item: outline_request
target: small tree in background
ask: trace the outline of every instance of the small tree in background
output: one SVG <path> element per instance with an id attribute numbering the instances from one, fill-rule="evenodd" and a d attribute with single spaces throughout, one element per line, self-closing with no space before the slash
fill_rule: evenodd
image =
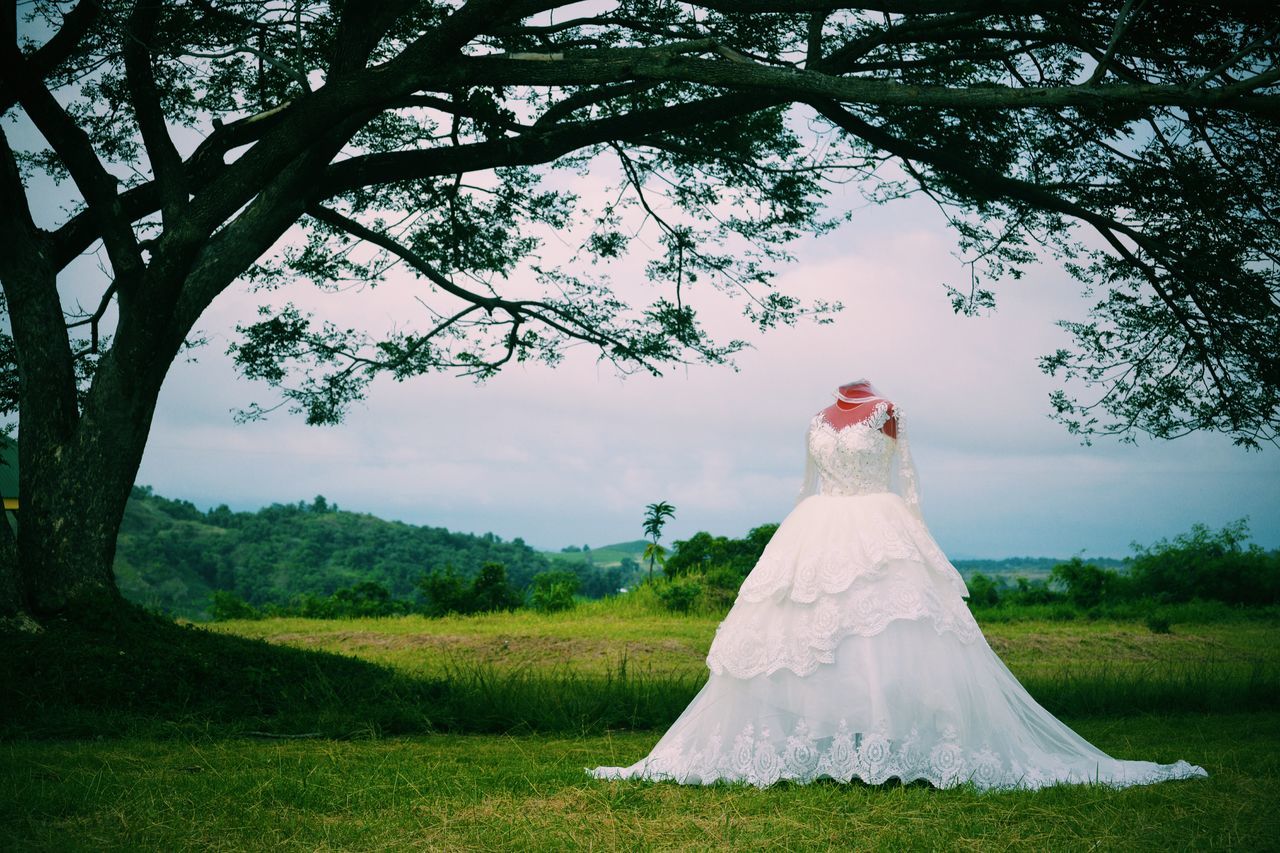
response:
<path id="1" fill-rule="evenodd" d="M 656 562 L 665 566 L 665 559 L 666 551 L 659 543 L 662 530 L 668 520 L 674 515 L 675 507 L 664 501 L 647 505 L 643 527 L 645 534 L 651 540 L 644 550 L 643 559 L 649 560 L 649 578 L 652 579 L 654 564 Z"/>
<path id="2" fill-rule="evenodd" d="M 452 565 L 446 565 L 443 570 L 437 569 L 421 577 L 417 585 L 425 600 L 424 613 L 429 616 L 443 616 L 449 613 L 466 613 L 467 591 L 462 578 Z"/>
<path id="3" fill-rule="evenodd" d="M 490 561 L 484 564 L 472 583 L 471 603 L 476 612 L 488 612 L 512 610 L 520 606 L 523 598 L 509 583 L 505 566 L 500 562 Z"/>

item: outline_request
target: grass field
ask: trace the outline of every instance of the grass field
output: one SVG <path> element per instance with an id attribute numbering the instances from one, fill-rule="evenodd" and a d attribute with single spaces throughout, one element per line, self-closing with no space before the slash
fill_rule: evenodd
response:
<path id="1" fill-rule="evenodd" d="M 0 846 L 7 850 L 316 850 L 825 849 L 886 850 L 1274 850 L 1280 833 L 1275 790 L 1280 781 L 1280 714 L 1211 715 L 1069 720 L 1083 735 L 1113 753 L 1167 760 L 1184 757 L 1203 762 L 1211 777 L 1115 791 L 1096 787 L 1065 787 L 1041 791 L 979 794 L 962 789 L 822 784 L 755 789 L 735 786 L 684 788 L 672 784 L 604 783 L 585 778 L 582 767 L 638 759 L 651 745 L 655 734 L 632 732 L 593 737 L 447 735 L 362 741 L 261 742 L 240 738 L 0 744 Z"/>
<path id="2" fill-rule="evenodd" d="M 662 615 L 603 602 L 551 617 L 525 613 L 433 620 L 411 618 L 331 621 L 285 619 L 219 624 L 211 631 L 161 627 L 159 639 L 144 647 L 124 630 L 47 638 L 48 650 L 93 642 L 95 655 L 45 693 L 17 692 L 22 715 L 0 746 L 0 850 L 792 849 L 1077 850 L 1280 849 L 1280 626 L 1272 618 L 1175 625 L 1168 635 L 1120 621 L 1010 622 L 984 626 L 990 642 L 1033 693 L 1088 739 L 1116 756 L 1201 763 L 1211 777 L 1117 791 L 1090 786 L 982 794 L 963 789 L 823 784 L 766 789 L 593 781 L 583 775 L 584 766 L 628 763 L 642 757 L 699 684 L 716 619 Z M 253 727 L 275 732 L 322 731 L 325 737 L 281 741 L 246 736 Z M 102 711 L 88 697 L 113 691 L 124 710 Z M 46 671 L 10 669 L 7 679 L 48 679 Z M 36 646 L 5 649 L 9 665 Z M 82 651 L 55 662 L 64 669 L 78 665 Z M 629 715 L 605 711 L 628 701 L 636 706 Z M 412 715 L 414 705 L 433 706 L 425 716 Z"/>
<path id="3" fill-rule="evenodd" d="M 613 601 L 586 602 L 573 612 L 543 615 L 531 611 L 433 619 L 417 616 L 355 620 L 276 619 L 211 623 L 209 629 L 296 647 L 356 655 L 420 677 L 434 675 L 460 663 L 492 665 L 499 669 L 555 669 L 570 666 L 577 672 L 600 674 L 616 668 L 623 656 L 633 670 L 702 677 L 705 670 L 704 660 L 719 618 L 630 611 Z M 1142 673 L 1198 666 L 1233 669 L 1280 668 L 1280 627 L 1272 619 L 1178 624 L 1168 633 L 1154 633 L 1140 622 L 1108 620 L 998 622 L 982 626 L 989 643 L 1019 677 L 1106 668 Z"/>

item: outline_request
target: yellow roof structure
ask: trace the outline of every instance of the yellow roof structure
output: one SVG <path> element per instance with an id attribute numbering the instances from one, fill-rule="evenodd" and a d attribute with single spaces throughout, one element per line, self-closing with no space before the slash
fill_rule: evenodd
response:
<path id="1" fill-rule="evenodd" d="M 0 437 L 0 498 L 3 498 L 3 507 L 5 511 L 16 512 L 18 508 L 18 471 L 17 446 L 16 442 Z"/>

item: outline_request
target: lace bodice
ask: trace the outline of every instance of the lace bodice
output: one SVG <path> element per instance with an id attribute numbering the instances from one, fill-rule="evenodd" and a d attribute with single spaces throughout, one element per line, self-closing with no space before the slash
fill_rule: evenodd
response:
<path id="1" fill-rule="evenodd" d="M 867 419 L 839 428 L 832 426 L 820 411 L 810 422 L 807 437 L 807 459 L 805 484 L 801 491 L 801 499 L 813 494 L 840 496 L 898 492 L 913 509 L 918 509 L 919 500 L 914 467 L 911 461 L 900 406 L 894 406 L 892 416 L 887 402 L 880 401 Z M 882 430 L 891 416 L 895 420 L 897 439 Z"/>

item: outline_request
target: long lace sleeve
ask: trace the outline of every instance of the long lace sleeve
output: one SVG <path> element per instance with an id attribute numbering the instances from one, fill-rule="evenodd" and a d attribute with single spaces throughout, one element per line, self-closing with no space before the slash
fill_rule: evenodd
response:
<path id="1" fill-rule="evenodd" d="M 819 475 L 817 466 L 809 448 L 808 429 L 806 429 L 805 438 L 805 470 L 804 479 L 799 493 L 796 500 L 797 504 L 809 497 L 818 494 L 819 488 Z"/>
<path id="2" fill-rule="evenodd" d="M 895 448 L 896 464 L 896 476 L 895 491 L 901 496 L 908 507 L 917 517 L 921 518 L 920 499 L 917 472 L 911 455 L 909 441 L 901 407 L 895 404 L 893 414 L 896 430 L 896 444 Z"/>

